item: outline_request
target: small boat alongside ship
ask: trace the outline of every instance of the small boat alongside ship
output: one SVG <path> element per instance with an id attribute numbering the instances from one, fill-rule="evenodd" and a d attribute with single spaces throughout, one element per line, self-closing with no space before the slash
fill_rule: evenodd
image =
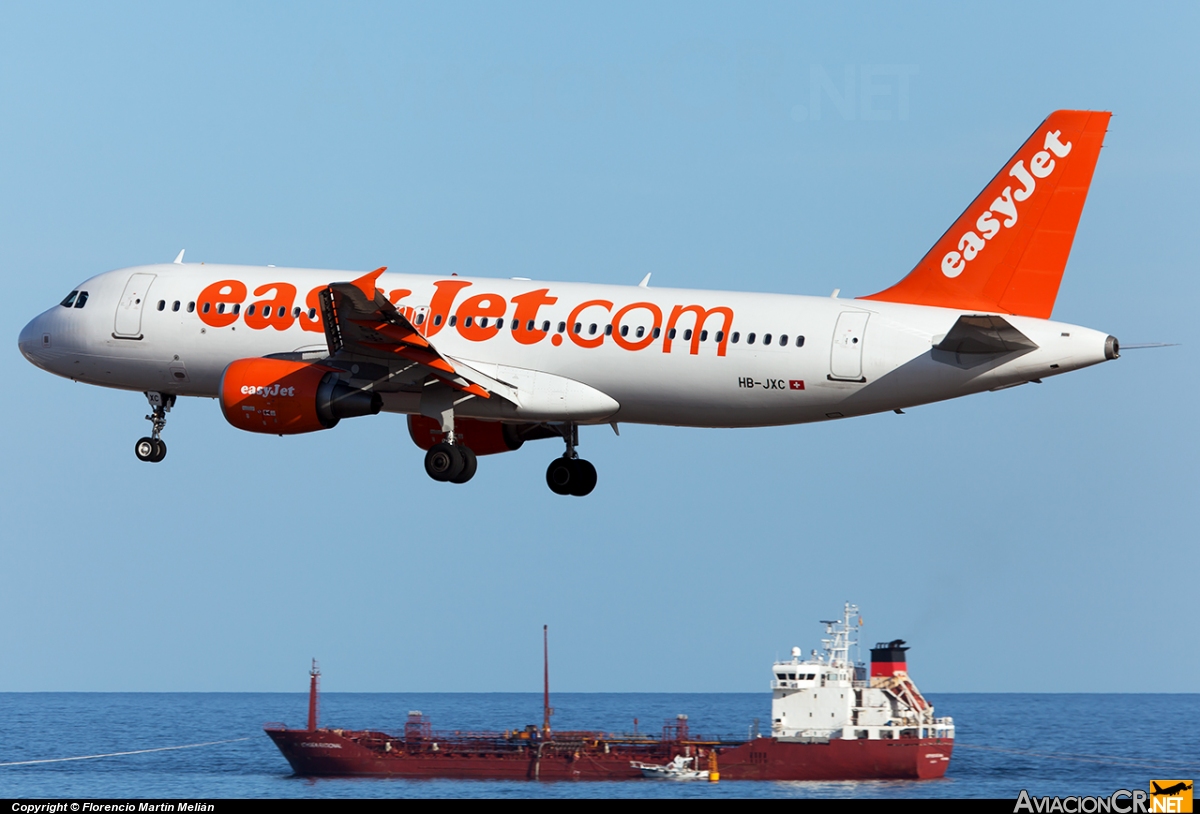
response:
<path id="1" fill-rule="evenodd" d="M 631 766 L 641 772 L 643 777 L 654 779 L 681 780 L 710 780 L 710 771 L 694 769 L 691 765 L 695 758 L 676 756 L 670 763 L 663 765 L 642 763 L 638 761 L 631 761 Z"/>
<path id="2" fill-rule="evenodd" d="M 850 649 L 861 620 L 856 606 L 846 603 L 842 620 L 826 621 L 822 652 L 803 659 L 800 648 L 792 648 L 792 658 L 772 665 L 771 734 L 752 737 L 708 737 L 692 733 L 686 714 L 664 725 L 660 736 L 551 729 L 547 658 L 542 724 L 500 732 L 438 732 L 420 711 L 410 712 L 402 733 L 319 727 L 317 714 L 319 675 L 315 662 L 310 673 L 308 726 L 302 730 L 269 723 L 264 729 L 299 776 L 383 776 L 469 779 L 606 780 L 654 777 L 692 779 L 757 780 L 927 779 L 944 777 L 951 757 L 955 732 L 952 718 L 938 716 L 907 673 L 905 641 L 895 640 L 872 647 L 869 675 L 866 664 L 851 662 Z"/>

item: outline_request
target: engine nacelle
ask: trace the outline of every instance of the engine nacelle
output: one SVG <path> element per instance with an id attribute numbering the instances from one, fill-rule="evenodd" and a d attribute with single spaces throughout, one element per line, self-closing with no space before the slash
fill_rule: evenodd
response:
<path id="1" fill-rule="evenodd" d="M 493 421 L 484 421 L 476 419 L 456 418 L 454 423 L 455 433 L 459 442 L 468 447 L 477 455 L 485 455 L 518 450 L 523 444 L 525 439 L 521 436 L 517 425 Z M 410 435 L 415 444 L 423 450 L 427 450 L 444 439 L 440 421 L 421 415 L 408 415 L 408 424 Z"/>
<path id="2" fill-rule="evenodd" d="M 382 408 L 382 398 L 378 393 L 354 389 L 340 381 L 336 370 L 319 364 L 266 358 L 251 358 L 234 361 L 226 369 L 222 378 L 219 401 L 226 420 L 233 426 L 246 431 L 281 435 L 303 433 L 332 428 L 343 418 L 377 414 Z"/>

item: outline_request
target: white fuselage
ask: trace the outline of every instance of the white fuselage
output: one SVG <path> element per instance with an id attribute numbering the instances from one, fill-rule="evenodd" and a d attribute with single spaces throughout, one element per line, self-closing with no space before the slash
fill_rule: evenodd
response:
<path id="1" fill-rule="evenodd" d="M 1024 383 L 1105 361 L 1107 336 L 1100 331 L 1034 318 L 1005 315 L 1006 320 L 1038 346 L 1029 352 L 966 358 L 933 349 L 962 315 L 979 312 L 874 301 L 786 295 L 384 273 L 377 286 L 414 321 L 440 353 L 493 377 L 519 382 L 522 375 L 582 383 L 612 399 L 607 408 L 523 413 L 498 399 L 471 398 L 457 407 L 459 416 L 514 420 L 617 422 L 712 427 L 740 427 L 793 424 L 886 411 Z M 297 353 L 316 361 L 328 352 L 314 293 L 329 283 L 359 278 L 358 272 L 188 264 L 165 264 L 110 271 L 77 286 L 88 295 L 84 308 L 54 306 L 30 322 L 20 334 L 20 350 L 32 363 L 59 376 L 103 386 L 176 395 L 217 397 L 224 369 L 237 359 Z M 387 412 L 419 413 L 419 395 L 381 390 Z"/>

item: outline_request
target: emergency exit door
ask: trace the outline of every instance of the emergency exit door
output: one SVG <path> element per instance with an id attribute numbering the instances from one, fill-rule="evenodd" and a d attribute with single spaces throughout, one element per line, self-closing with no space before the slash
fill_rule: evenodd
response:
<path id="1" fill-rule="evenodd" d="M 831 352 L 830 375 L 832 379 L 863 382 L 862 367 L 862 358 L 865 330 L 870 314 L 863 311 L 846 311 L 839 315 L 835 328 Z"/>

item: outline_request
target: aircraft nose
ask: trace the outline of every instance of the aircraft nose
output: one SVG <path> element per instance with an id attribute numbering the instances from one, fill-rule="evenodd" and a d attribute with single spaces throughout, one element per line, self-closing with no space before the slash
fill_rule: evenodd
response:
<path id="1" fill-rule="evenodd" d="M 29 322 L 21 331 L 18 340 L 18 346 L 21 353 L 27 360 L 36 365 L 41 366 L 41 359 L 43 348 L 48 348 L 51 338 L 49 334 L 44 328 L 44 315 L 40 315 Z"/>

